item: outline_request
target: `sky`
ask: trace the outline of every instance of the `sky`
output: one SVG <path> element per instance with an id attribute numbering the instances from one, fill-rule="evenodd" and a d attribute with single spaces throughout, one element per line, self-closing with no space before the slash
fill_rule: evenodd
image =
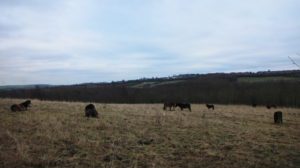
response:
<path id="1" fill-rule="evenodd" d="M 49 1 L 39 0 L 0 0 L 0 85 L 49 84 L 74 84 L 90 82 L 105 82 L 135 79 L 146 77 L 162 77 L 180 74 L 195 73 L 234 72 L 298 69 L 288 58 L 288 55 L 300 64 L 300 0 L 294 0 L 163 0 L 53 0 Z"/>

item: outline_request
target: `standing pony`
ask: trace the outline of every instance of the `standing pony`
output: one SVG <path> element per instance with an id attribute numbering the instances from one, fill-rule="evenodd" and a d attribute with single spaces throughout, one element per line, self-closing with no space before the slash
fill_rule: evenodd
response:
<path id="1" fill-rule="evenodd" d="M 206 104 L 206 106 L 209 110 L 210 109 L 214 110 L 214 105 L 212 104 Z"/>
<path id="2" fill-rule="evenodd" d="M 180 107 L 181 111 L 182 110 L 186 108 L 191 112 L 191 104 L 189 103 L 176 103 L 176 107 Z"/>
<path id="3" fill-rule="evenodd" d="M 169 109 L 169 111 L 174 110 L 175 110 L 176 104 L 177 103 L 166 102 L 165 104 L 164 102 L 164 106 L 163 108 L 165 111 L 168 107 Z"/>

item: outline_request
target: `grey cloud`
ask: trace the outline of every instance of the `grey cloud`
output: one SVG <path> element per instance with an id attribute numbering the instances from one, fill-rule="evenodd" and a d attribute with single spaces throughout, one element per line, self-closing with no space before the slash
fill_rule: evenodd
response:
<path id="1" fill-rule="evenodd" d="M 57 1 L 58 0 L 55 0 L 51 1 L 51 3 L 47 1 L 41 0 L 1 0 L 0 3 L 0 7 L 10 8 L 14 7 L 18 7 L 22 6 L 24 7 L 28 7 L 33 8 L 31 7 L 44 8 L 48 8 L 53 6 Z"/>
<path id="2" fill-rule="evenodd" d="M 20 26 L 12 24 L 7 24 L 1 23 L 1 20 L 0 22 L 0 41 L 2 37 L 3 38 L 6 38 L 14 36 L 16 32 L 18 32 L 21 28 Z"/>
<path id="3" fill-rule="evenodd" d="M 0 1 L 0 75 L 2 82 L 14 84 L 31 83 L 75 83 L 95 81 L 105 81 L 157 76 L 166 76 L 183 73 L 201 73 L 221 71 L 243 71 L 294 68 L 286 56 L 299 52 L 300 38 L 299 6 L 300 2 L 295 0 L 287 0 L 245 1 L 241 2 L 233 0 L 225 1 L 190 1 L 172 0 L 139 2 L 135 1 L 116 3 L 119 1 L 86 1 L 66 0 L 62 1 L 14 0 Z M 10 73 L 15 74 L 9 77 Z"/>

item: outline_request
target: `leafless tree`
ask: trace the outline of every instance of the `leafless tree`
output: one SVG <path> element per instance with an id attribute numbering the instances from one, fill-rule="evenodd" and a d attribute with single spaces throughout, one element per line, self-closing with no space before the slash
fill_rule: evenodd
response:
<path id="1" fill-rule="evenodd" d="M 300 65 L 293 59 L 289 56 L 288 57 L 294 65 L 298 67 L 300 70 Z M 297 54 L 299 57 L 300 55 L 299 53 L 298 53 Z"/>

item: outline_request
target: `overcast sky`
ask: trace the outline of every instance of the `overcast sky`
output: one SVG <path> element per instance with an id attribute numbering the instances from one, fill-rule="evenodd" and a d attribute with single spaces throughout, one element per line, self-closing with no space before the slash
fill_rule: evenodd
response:
<path id="1" fill-rule="evenodd" d="M 187 73 L 233 72 L 242 71 L 283 70 L 296 68 L 287 57 L 290 56 L 300 63 L 300 56 L 295 53 L 300 53 L 300 0 L 173 0 L 34 0 L 0 0 L 0 85 L 21 84 L 69 84 L 89 82 L 97 82 L 133 79 L 144 77 L 159 77 Z"/>

